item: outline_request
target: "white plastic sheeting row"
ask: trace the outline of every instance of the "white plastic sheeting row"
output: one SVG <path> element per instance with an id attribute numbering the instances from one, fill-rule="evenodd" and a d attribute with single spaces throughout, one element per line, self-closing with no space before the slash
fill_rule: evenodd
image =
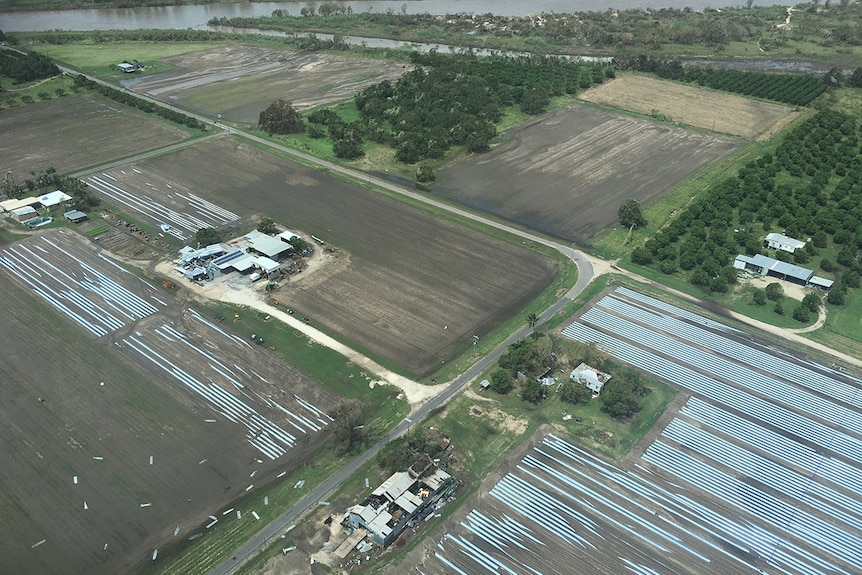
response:
<path id="1" fill-rule="evenodd" d="M 104 336 L 158 311 L 157 307 L 112 279 L 108 275 L 80 260 L 78 256 L 68 252 L 60 245 L 48 237 L 42 235 L 0 251 L 0 265 L 24 283 L 36 294 L 53 307 L 93 335 Z"/>

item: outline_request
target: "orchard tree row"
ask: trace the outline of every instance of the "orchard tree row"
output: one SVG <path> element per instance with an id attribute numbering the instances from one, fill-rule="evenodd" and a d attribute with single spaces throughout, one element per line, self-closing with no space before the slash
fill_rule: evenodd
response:
<path id="1" fill-rule="evenodd" d="M 812 238 L 803 249 L 798 249 L 792 254 L 779 250 L 769 254 L 778 259 L 843 276 L 845 287 L 839 282 L 832 288 L 840 292 L 847 287 L 856 287 L 862 267 L 858 259 L 862 244 L 862 155 L 859 123 L 854 117 L 831 110 L 822 110 L 789 133 L 774 154 L 767 154 L 741 168 L 736 176 L 718 182 L 665 227 L 631 253 L 632 262 L 686 278 L 692 283 L 713 292 L 724 293 L 737 281 L 737 271 L 731 264 L 738 253 L 752 255 L 766 252 L 761 243 L 765 234 L 776 230 L 803 241 Z"/>
<path id="2" fill-rule="evenodd" d="M 656 74 L 660 77 L 676 81 L 691 83 L 719 90 L 805 107 L 831 87 L 839 87 L 843 82 L 843 77 L 837 69 L 832 70 L 824 76 L 813 74 L 772 73 L 694 66 L 684 66 L 677 60 L 666 60 L 644 55 L 634 57 L 620 58 L 617 63 L 621 68 Z M 862 72 L 861 68 L 859 74 L 854 74 L 853 80 Z"/>

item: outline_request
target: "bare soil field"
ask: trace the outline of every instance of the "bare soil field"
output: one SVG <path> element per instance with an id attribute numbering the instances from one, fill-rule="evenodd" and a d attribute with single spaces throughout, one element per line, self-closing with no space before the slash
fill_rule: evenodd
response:
<path id="1" fill-rule="evenodd" d="M 617 222 L 617 209 L 627 198 L 636 198 L 643 204 L 659 197 L 688 178 L 699 169 L 732 151 L 737 146 L 728 139 L 611 113 L 581 105 L 571 105 L 548 114 L 533 122 L 508 130 L 504 135 L 507 141 L 484 154 L 476 156 L 442 171 L 441 185 L 435 188 L 435 192 L 451 199 L 557 237 L 587 245 L 592 236 Z"/>
<path id="2" fill-rule="evenodd" d="M 181 55 L 165 60 L 176 69 L 171 72 L 122 82 L 126 86 L 135 91 L 207 116 L 215 117 L 219 114 L 228 121 L 251 125 L 257 124 L 260 112 L 277 99 L 281 98 L 292 102 L 300 110 L 350 98 L 358 91 L 372 84 L 388 79 L 394 81 L 410 69 L 404 63 L 385 60 L 362 58 L 353 56 L 269 49 L 260 47 L 237 45 Z"/>
<path id="3" fill-rule="evenodd" d="M 307 459 L 323 442 L 328 418 L 319 411 L 333 406 L 339 398 L 220 324 L 203 317 L 99 254 L 94 246 L 76 234 L 55 231 L 10 245 L 0 251 L 0 289 L 4 295 L 0 389 L 4 399 L 0 408 L 0 544 L 4 572 L 21 574 L 128 573 L 151 561 L 154 549 L 219 529 L 207 515 L 223 520 L 224 509 L 250 486 L 272 482 L 280 472 Z M 253 520 L 247 508 L 241 520 Z"/>
<path id="4" fill-rule="evenodd" d="M 775 103 L 760 101 L 740 96 L 643 76 L 626 74 L 594 87 L 579 95 L 581 99 L 600 104 L 647 114 L 660 113 L 676 122 L 754 140 L 767 140 L 796 118 L 802 112 L 794 112 L 792 107 Z"/>
<path id="5" fill-rule="evenodd" d="M 127 172 L 157 173 L 174 187 L 181 186 L 250 221 L 265 214 L 286 227 L 323 238 L 329 247 L 340 248 L 349 254 L 301 281 L 283 282 L 277 295 L 280 302 L 309 317 L 313 324 L 344 335 L 358 346 L 415 374 L 430 374 L 443 362 L 470 345 L 472 334 L 480 335 L 528 303 L 553 280 L 559 265 L 550 259 L 471 230 L 240 143 L 225 139 L 201 144 L 128 167 Z M 131 193 L 152 194 L 156 193 L 135 177 L 119 182 Z"/>
<path id="6" fill-rule="evenodd" d="M 5 175 L 10 169 L 19 184 L 29 177 L 30 170 L 38 172 L 53 166 L 58 172 L 64 173 L 187 139 L 189 135 L 182 130 L 149 118 L 143 114 L 105 99 L 89 95 L 72 95 L 45 101 L 0 113 L 0 159 L 0 170 Z M 131 137 L 117 137 L 124 134 Z"/>

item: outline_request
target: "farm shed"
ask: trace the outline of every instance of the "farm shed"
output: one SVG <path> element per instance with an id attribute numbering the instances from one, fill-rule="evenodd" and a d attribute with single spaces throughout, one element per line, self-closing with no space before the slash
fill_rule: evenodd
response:
<path id="1" fill-rule="evenodd" d="M 290 242 L 294 238 L 300 237 L 298 235 L 289 230 L 285 230 L 276 236 L 282 240 L 282 241 L 286 242 Z"/>
<path id="2" fill-rule="evenodd" d="M 37 198 L 39 203 L 44 207 L 51 210 L 72 199 L 71 196 L 59 190 L 54 191 L 43 195 Z"/>
<path id="3" fill-rule="evenodd" d="M 68 220 L 73 223 L 79 223 L 87 218 L 87 214 L 81 211 L 77 210 L 71 210 L 64 213 L 64 217 Z"/>
<path id="4" fill-rule="evenodd" d="M 38 216 L 38 212 L 31 206 L 26 206 L 11 211 L 13 216 L 20 222 L 24 222 L 34 218 Z"/>
<path id="5" fill-rule="evenodd" d="M 34 197 L 26 197 L 28 198 L 15 199 L 11 199 L 0 202 L 0 209 L 6 212 L 13 212 L 18 209 L 26 207 L 33 207 L 40 203 L 38 199 Z"/>
<path id="6" fill-rule="evenodd" d="M 777 233 L 771 233 L 766 235 L 764 242 L 764 246 L 773 249 L 786 251 L 793 254 L 796 249 L 803 248 L 807 243 L 785 235 Z"/>
<path id="7" fill-rule="evenodd" d="M 274 260 L 293 249 L 291 245 L 278 238 L 272 237 L 257 231 L 252 231 L 244 236 L 249 245 L 249 249 L 253 250 L 261 255 Z"/>
<path id="8" fill-rule="evenodd" d="M 348 511 L 348 522 L 353 528 L 366 527 L 373 541 L 384 547 L 392 543 L 409 523 L 416 518 L 421 518 L 426 509 L 429 514 L 433 509 L 433 505 L 438 501 L 452 481 L 451 476 L 443 470 L 435 469 L 431 474 L 423 478 L 414 476 L 408 472 L 396 472 L 377 488 L 372 493 L 362 504 L 351 507 Z"/>
<path id="9" fill-rule="evenodd" d="M 609 374 L 602 372 L 582 361 L 570 374 L 570 379 L 574 382 L 579 383 L 591 390 L 594 395 L 599 395 L 604 386 L 611 378 Z"/>
<path id="10" fill-rule="evenodd" d="M 281 268 L 279 263 L 266 257 L 257 257 L 252 260 L 253 265 L 261 269 L 263 273 L 269 277 L 281 273 Z"/>
<path id="11" fill-rule="evenodd" d="M 134 73 L 137 71 L 137 67 L 131 64 L 125 62 L 117 65 L 118 70 L 124 73 Z"/>
<path id="12" fill-rule="evenodd" d="M 736 269 L 753 271 L 758 274 L 777 278 L 804 286 L 812 285 L 825 289 L 829 289 L 833 281 L 814 276 L 814 271 L 759 254 L 751 257 L 740 254 L 736 257 L 733 265 Z"/>
<path id="13" fill-rule="evenodd" d="M 242 273 L 248 271 L 254 267 L 254 261 L 255 257 L 246 253 L 240 249 L 236 248 L 220 257 L 216 258 L 212 263 L 222 272 L 233 270 Z"/>

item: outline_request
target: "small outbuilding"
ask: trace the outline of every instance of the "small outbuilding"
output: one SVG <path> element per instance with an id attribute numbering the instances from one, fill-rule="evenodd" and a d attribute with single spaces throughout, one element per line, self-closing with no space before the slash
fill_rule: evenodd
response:
<path id="1" fill-rule="evenodd" d="M 63 214 L 66 219 L 73 223 L 79 223 L 87 218 L 87 214 L 81 211 L 77 210 L 70 210 Z"/>
<path id="2" fill-rule="evenodd" d="M 135 65 L 125 62 L 116 65 L 118 70 L 124 73 L 135 73 L 139 69 Z"/>
<path id="3" fill-rule="evenodd" d="M 793 254 L 795 250 L 803 248 L 807 243 L 785 235 L 777 233 L 768 233 L 764 240 L 764 247 L 771 249 L 782 250 Z"/>
<path id="4" fill-rule="evenodd" d="M 14 218 L 23 223 L 32 219 L 38 217 L 38 212 L 31 206 L 25 206 L 20 208 L 16 209 L 11 212 Z"/>

